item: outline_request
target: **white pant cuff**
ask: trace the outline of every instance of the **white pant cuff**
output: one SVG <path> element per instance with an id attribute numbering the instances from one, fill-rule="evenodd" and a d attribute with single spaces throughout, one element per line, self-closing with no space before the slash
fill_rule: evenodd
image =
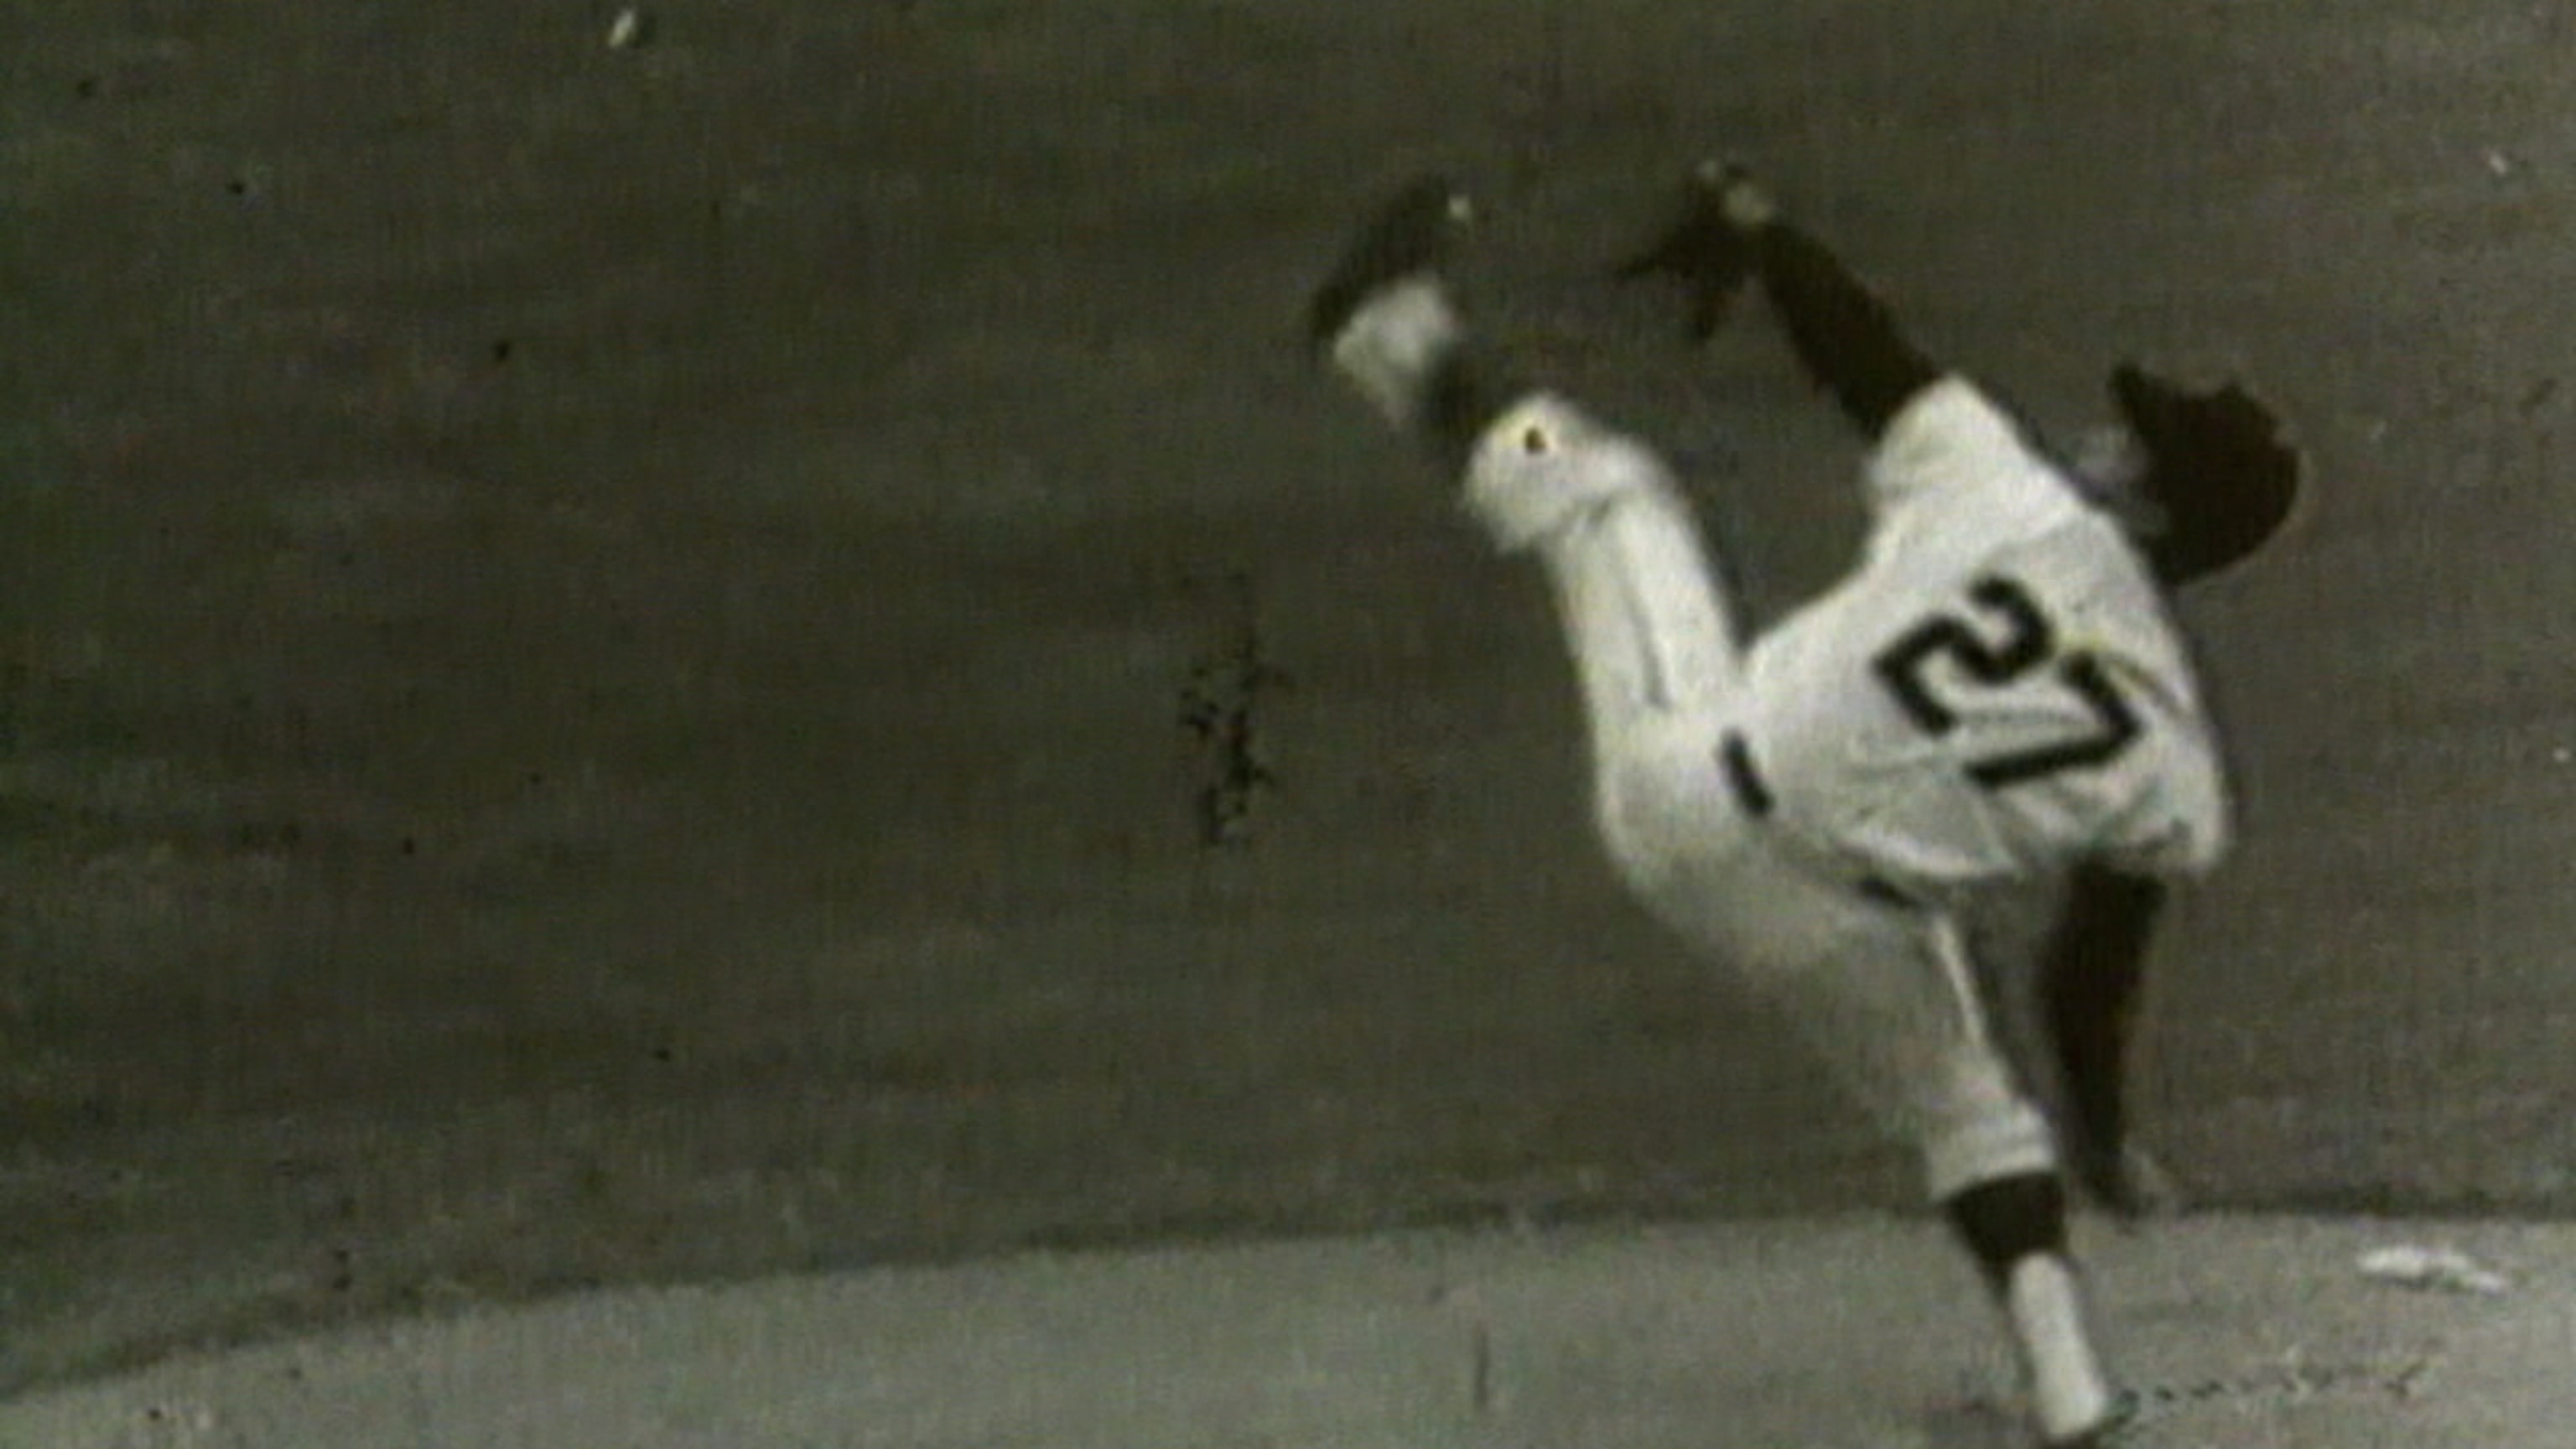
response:
<path id="1" fill-rule="evenodd" d="M 1418 423 L 1423 392 L 1439 361 L 1464 340 L 1465 326 L 1439 279 L 1425 275 L 1402 280 L 1382 290 L 1359 308 L 1330 345 L 1334 365 L 1378 412 L 1400 430 Z"/>

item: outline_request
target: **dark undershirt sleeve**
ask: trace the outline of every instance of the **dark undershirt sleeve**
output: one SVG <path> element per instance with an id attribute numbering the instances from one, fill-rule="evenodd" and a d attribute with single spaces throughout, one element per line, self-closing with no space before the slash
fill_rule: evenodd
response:
<path id="1" fill-rule="evenodd" d="M 1803 366 L 1872 442 L 1878 441 L 1905 404 L 1941 377 L 1941 369 L 1914 346 L 1899 328 L 1887 307 L 1823 243 L 1786 221 L 1770 223 L 1757 234 L 1760 277 Z"/>

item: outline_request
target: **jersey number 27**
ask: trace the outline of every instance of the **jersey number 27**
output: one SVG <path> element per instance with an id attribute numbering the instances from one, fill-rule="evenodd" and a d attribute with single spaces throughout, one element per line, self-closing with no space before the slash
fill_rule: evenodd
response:
<path id="1" fill-rule="evenodd" d="M 2094 654 L 2063 648 L 2051 620 L 2026 588 L 2013 578 L 1997 575 L 1979 579 L 1968 592 L 1967 601 L 1992 624 L 1984 630 L 1960 612 L 1937 612 L 1898 636 L 1872 659 L 1874 673 L 1909 720 L 1928 735 L 1943 736 L 1959 726 L 1960 714 L 1935 687 L 1931 666 L 1940 659 L 1953 665 L 1955 686 L 2002 689 L 2044 670 L 2083 705 L 2091 726 L 2066 738 L 1970 760 L 1965 771 L 1978 786 L 1998 790 L 2069 770 L 2096 767 L 2118 758 L 2144 733 L 2140 718 Z"/>

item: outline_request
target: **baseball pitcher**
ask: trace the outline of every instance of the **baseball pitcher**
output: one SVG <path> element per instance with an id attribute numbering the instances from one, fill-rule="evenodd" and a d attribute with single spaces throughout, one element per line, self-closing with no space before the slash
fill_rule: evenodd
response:
<path id="1" fill-rule="evenodd" d="M 1743 285 L 1759 281 L 1803 366 L 1866 439 L 1867 544 L 1842 582 L 1756 639 L 1739 634 L 1720 572 L 1669 469 L 1653 452 L 1552 391 L 1511 380 L 1471 330 L 1448 273 L 1472 214 L 1462 191 L 1437 177 L 1404 188 L 1363 228 L 1312 300 L 1312 340 L 1335 372 L 1463 479 L 1466 508 L 1502 550 L 1533 555 L 1546 571 L 1578 674 L 1594 768 L 1596 825 L 1619 878 L 1650 911 L 1792 1021 L 1885 1127 L 1919 1153 L 1927 1189 L 1982 1268 L 2021 1356 L 2038 1431 L 2054 1449 L 2092 1449 L 2126 1412 L 2097 1357 L 2067 1239 L 2063 1171 L 2117 1212 L 2138 1208 L 2120 1096 L 2122 1058 L 2146 945 L 2170 882 L 2210 870 L 2230 841 L 2229 794 L 2213 730 L 2166 592 L 2238 561 L 2274 533 L 2295 499 L 2298 467 L 2267 410 L 2237 389 L 2189 395 L 2124 365 L 2111 378 L 2127 426 L 2080 469 L 2054 460 L 1979 386 L 1921 354 L 1877 298 L 1740 168 L 1708 165 L 1693 175 L 1674 223 L 1618 274 L 1681 283 L 1697 335 L 1712 332 Z M 1996 890 L 2048 891 L 2059 912 L 2042 971 L 2044 1013 L 2069 1105 L 2054 1124 L 1992 1038 L 1959 925 L 1968 904 Z"/>

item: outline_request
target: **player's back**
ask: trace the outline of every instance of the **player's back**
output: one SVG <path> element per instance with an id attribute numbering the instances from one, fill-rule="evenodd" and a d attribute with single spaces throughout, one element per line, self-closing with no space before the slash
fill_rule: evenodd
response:
<path id="1" fill-rule="evenodd" d="M 2074 854 L 2104 851 L 2154 873 L 2193 872 L 2215 862 L 2227 835 L 2224 783 L 2193 667 L 2160 593 L 2114 523 L 2068 495 L 2064 509 L 2038 507 L 2022 494 L 2018 528 L 1975 532 L 1970 509 L 1921 513 L 1906 547 L 1876 546 L 1848 579 L 1757 642 L 1750 655 L 1744 724 L 1789 824 L 1891 876 L 1932 888 L 2059 866 Z"/>

